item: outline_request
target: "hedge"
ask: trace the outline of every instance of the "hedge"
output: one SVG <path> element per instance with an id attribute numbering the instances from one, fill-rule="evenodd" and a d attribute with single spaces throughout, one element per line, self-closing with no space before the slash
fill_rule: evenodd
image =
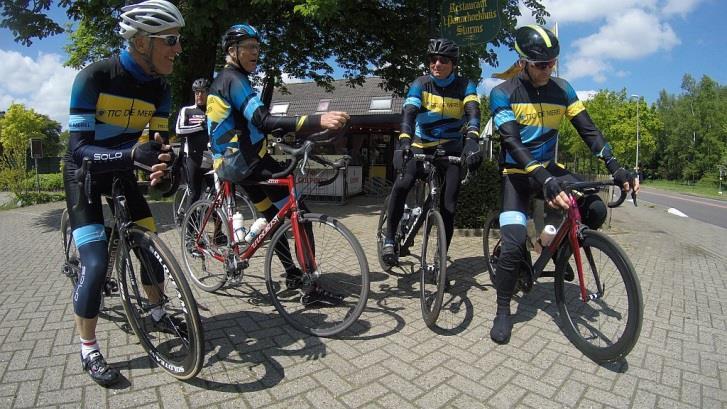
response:
<path id="1" fill-rule="evenodd" d="M 459 194 L 455 217 L 455 226 L 458 228 L 482 228 L 485 218 L 490 211 L 498 208 L 500 200 L 500 177 L 497 162 L 485 160 L 475 175 L 467 185 L 462 186 Z"/>

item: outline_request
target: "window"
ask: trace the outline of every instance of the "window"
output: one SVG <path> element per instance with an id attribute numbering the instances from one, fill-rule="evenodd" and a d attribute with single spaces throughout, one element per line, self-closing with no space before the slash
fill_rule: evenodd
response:
<path id="1" fill-rule="evenodd" d="M 374 97 L 371 101 L 369 111 L 390 111 L 392 107 L 392 97 Z"/>
<path id="2" fill-rule="evenodd" d="M 321 99 L 318 104 L 318 106 L 316 110 L 316 112 L 326 112 L 328 111 L 331 100 L 332 99 Z"/>
<path id="3" fill-rule="evenodd" d="M 270 111 L 271 115 L 284 116 L 287 112 L 290 104 L 286 102 L 287 103 L 277 103 L 273 104 Z"/>

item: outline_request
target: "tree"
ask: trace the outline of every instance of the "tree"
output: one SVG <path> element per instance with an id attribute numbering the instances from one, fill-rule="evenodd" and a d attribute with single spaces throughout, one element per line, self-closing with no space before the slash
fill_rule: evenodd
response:
<path id="1" fill-rule="evenodd" d="M 32 138 L 47 139 L 44 133 L 48 125 L 48 118 L 37 113 L 32 109 L 27 109 L 21 104 L 12 103 L 7 110 L 4 116 L 0 121 L 0 143 L 3 149 L 0 158 L 0 171 L 2 171 L 3 184 L 7 184 L 13 193 L 18 197 L 27 190 L 24 182 L 27 177 L 26 164 L 27 151 Z"/>
<path id="2" fill-rule="evenodd" d="M 346 1 L 324 0 L 256 0 L 231 1 L 186 0 L 177 2 L 187 24 L 183 31 L 183 51 L 178 60 L 172 80 L 174 107 L 192 100 L 190 83 L 197 77 L 212 77 L 212 72 L 222 63 L 219 39 L 225 29 L 235 22 L 246 21 L 256 26 L 264 36 L 265 46 L 259 69 L 264 86 L 263 100 L 268 100 L 274 86 L 281 86 L 283 73 L 298 78 L 310 78 L 325 87 L 331 87 L 334 62 L 341 67 L 350 87 L 360 84 L 371 74 L 384 78 L 386 88 L 402 95 L 409 82 L 425 71 L 424 60 L 427 41 L 430 36 L 429 20 L 437 21 L 441 0 L 356 0 Z M 70 57 L 68 63 L 76 68 L 118 50 L 124 45 L 116 33 L 116 20 L 125 1 L 115 0 L 60 0 L 59 6 L 65 8 L 68 16 L 77 23 L 71 35 L 72 43 L 67 47 Z M 61 32 L 60 26 L 47 17 L 50 0 L 35 1 L 32 8 L 26 0 L 0 0 L 3 10 L 0 25 L 10 29 L 18 42 L 28 45 L 33 38 L 40 38 Z M 459 69 L 468 77 L 477 80 L 480 74 L 479 61 L 483 60 L 492 65 L 498 64 L 493 48 L 503 44 L 513 47 L 512 31 L 520 14 L 519 0 L 502 0 L 502 22 L 500 31 L 487 47 L 463 50 Z M 547 14 L 540 0 L 523 0 L 524 4 L 541 24 Z M 15 22 L 22 18 L 22 25 Z"/>

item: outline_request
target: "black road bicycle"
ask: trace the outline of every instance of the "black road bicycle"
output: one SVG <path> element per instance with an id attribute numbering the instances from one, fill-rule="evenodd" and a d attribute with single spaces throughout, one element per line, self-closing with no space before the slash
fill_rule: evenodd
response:
<path id="1" fill-rule="evenodd" d="M 423 179 L 417 179 L 413 193 L 414 199 L 411 205 L 405 203 L 405 209 L 394 236 L 396 253 L 400 258 L 411 254 L 411 248 L 415 242 L 422 242 L 420 265 L 421 269 L 420 290 L 421 311 L 426 325 L 432 327 L 436 322 L 442 307 L 447 280 L 446 275 L 446 264 L 447 248 L 444 222 L 439 211 L 441 189 L 444 183 L 440 167 L 449 163 L 462 164 L 461 156 L 447 156 L 443 150 L 437 150 L 433 155 L 421 154 L 414 154 L 411 160 L 422 161 L 425 175 Z M 386 233 L 388 216 L 387 211 L 391 196 L 389 194 L 384 203 L 384 209 L 380 214 L 377 230 L 377 252 L 380 265 L 383 270 L 389 272 L 393 268 L 383 259 L 383 246 Z M 469 171 L 461 183 L 466 184 L 470 177 Z"/>
<path id="2" fill-rule="evenodd" d="M 113 216 L 107 226 L 108 250 L 109 257 L 105 285 L 103 290 L 106 295 L 119 294 L 128 322 L 145 350 L 153 361 L 174 377 L 185 380 L 195 377 L 203 365 L 204 344 L 202 328 L 196 302 L 184 274 L 172 253 L 157 235 L 144 228 L 133 223 L 128 213 L 124 191 L 125 182 L 113 173 L 112 191 L 107 201 L 111 207 Z M 61 221 L 61 232 L 63 241 L 65 260 L 62 270 L 75 286 L 81 274 L 80 258 L 72 233 L 67 210 L 64 210 Z M 89 200 L 92 183 L 91 172 L 87 171 L 91 161 L 85 160 L 77 175 L 77 179 L 82 188 L 79 200 Z M 152 322 L 151 310 L 161 305 L 167 313 L 164 329 Z M 155 283 L 162 273 L 164 278 L 163 282 L 149 285 L 143 283 Z"/>
<path id="3" fill-rule="evenodd" d="M 516 291 L 529 292 L 534 284 L 542 275 L 554 275 L 555 297 L 564 334 L 582 353 L 597 363 L 613 362 L 624 358 L 634 347 L 639 337 L 643 318 L 643 299 L 638 277 L 628 257 L 619 245 L 602 232 L 589 229 L 581 220 L 576 198 L 582 195 L 596 193 L 599 189 L 615 184 L 611 181 L 599 182 L 569 182 L 562 185 L 570 198 L 570 207 L 550 244 L 544 248 L 536 261 L 532 263 L 529 250 L 525 252 L 526 259 L 520 269 Z M 487 261 L 487 268 L 493 284 L 501 249 L 499 211 L 494 211 L 486 218 L 483 244 Z M 618 207 L 625 199 L 627 193 L 623 191 L 616 201 L 608 203 L 608 207 Z M 543 270 L 555 255 L 555 271 Z M 637 199 L 632 195 L 635 205 Z"/>

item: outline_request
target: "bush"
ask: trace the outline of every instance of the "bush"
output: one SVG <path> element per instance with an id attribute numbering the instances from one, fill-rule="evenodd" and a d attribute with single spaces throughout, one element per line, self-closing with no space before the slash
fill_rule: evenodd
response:
<path id="1" fill-rule="evenodd" d="M 65 195 L 62 193 L 58 193 L 38 192 L 32 191 L 17 195 L 16 200 L 16 206 L 28 206 L 38 204 L 60 201 L 65 199 Z"/>
<path id="2" fill-rule="evenodd" d="M 39 175 L 40 183 L 40 191 L 46 191 L 59 192 L 64 190 L 63 181 L 63 177 L 61 173 L 54 173 L 52 174 L 43 174 Z M 36 178 L 34 174 L 26 178 L 23 186 L 28 190 L 36 190 Z"/>
<path id="3" fill-rule="evenodd" d="M 467 185 L 461 187 L 458 199 L 455 218 L 455 226 L 458 228 L 482 228 L 485 218 L 489 212 L 498 208 L 500 201 L 500 176 L 497 161 L 483 161 L 482 165 L 478 170 L 474 178 L 471 179 Z"/>
<path id="4" fill-rule="evenodd" d="M 710 188 L 719 188 L 719 171 L 713 171 L 711 172 L 706 172 L 702 177 L 696 184 L 699 186 Z"/>

